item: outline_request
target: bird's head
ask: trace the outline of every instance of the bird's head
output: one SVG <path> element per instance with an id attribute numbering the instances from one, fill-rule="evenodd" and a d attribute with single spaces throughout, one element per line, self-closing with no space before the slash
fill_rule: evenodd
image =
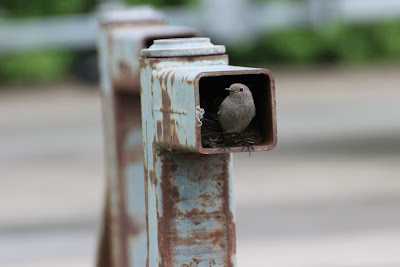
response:
<path id="1" fill-rule="evenodd" d="M 225 88 L 225 90 L 229 91 L 231 96 L 239 96 L 243 97 L 252 96 L 252 94 L 250 90 L 246 85 L 239 83 L 233 83 L 229 88 Z"/>

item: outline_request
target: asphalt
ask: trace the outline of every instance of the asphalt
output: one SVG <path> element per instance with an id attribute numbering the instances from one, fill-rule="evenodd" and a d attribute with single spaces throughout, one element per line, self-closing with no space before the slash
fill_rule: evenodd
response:
<path id="1" fill-rule="evenodd" d="M 238 266 L 315 267 L 400 267 L 400 107 L 399 66 L 376 66 L 367 68 L 326 68 L 298 70 L 274 69 L 277 81 L 278 145 L 274 152 L 248 154 L 244 153 L 234 155 L 236 213 L 237 219 Z M 100 96 L 96 86 L 68 81 L 57 85 L 37 86 L 9 86 L 1 91 L 0 103 L 0 266 L 93 266 L 104 190 L 104 164 Z"/>

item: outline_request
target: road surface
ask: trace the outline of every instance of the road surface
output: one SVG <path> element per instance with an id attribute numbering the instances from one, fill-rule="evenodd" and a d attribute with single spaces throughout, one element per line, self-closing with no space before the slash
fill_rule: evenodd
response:
<path id="1" fill-rule="evenodd" d="M 400 82 L 399 78 L 400 66 L 359 69 L 276 70 L 278 125 L 278 145 L 275 151 L 266 153 L 253 153 L 250 158 L 247 153 L 236 154 L 234 159 L 237 220 L 238 266 L 309 267 L 400 267 Z M 32 86 L 2 90 L 0 101 L 0 266 L 76 266 L 93 266 L 98 227 L 104 191 L 104 164 L 100 99 L 96 87 L 70 82 L 52 86 Z"/>

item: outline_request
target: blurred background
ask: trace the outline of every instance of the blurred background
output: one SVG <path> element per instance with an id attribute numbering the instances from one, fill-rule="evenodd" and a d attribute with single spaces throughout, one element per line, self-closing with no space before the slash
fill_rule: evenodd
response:
<path id="1" fill-rule="evenodd" d="M 169 24 L 193 26 L 212 38 L 213 44 L 226 44 L 231 64 L 264 67 L 275 72 L 278 122 L 278 145 L 274 151 L 266 153 L 235 153 L 235 190 L 237 218 L 238 266 L 355 267 L 400 267 L 400 43 L 400 0 L 172 0 L 128 0 L 124 2 L 85 0 L 54 1 L 50 0 L 0 0 L 0 266 L 93 266 L 99 223 L 105 188 L 103 136 L 96 53 L 97 17 L 110 9 L 142 4 L 152 4 L 165 13 Z"/>

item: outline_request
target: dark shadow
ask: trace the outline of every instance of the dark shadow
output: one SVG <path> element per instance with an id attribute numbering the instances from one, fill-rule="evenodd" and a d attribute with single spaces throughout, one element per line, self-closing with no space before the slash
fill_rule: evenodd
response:
<path id="1" fill-rule="evenodd" d="M 217 120 L 217 114 L 219 106 L 229 93 L 228 91 L 224 90 L 234 83 L 242 83 L 248 86 L 252 93 L 255 102 L 256 110 L 256 115 L 248 129 L 255 131 L 261 136 L 255 145 L 262 146 L 273 144 L 273 121 L 271 91 L 270 79 L 268 75 L 264 74 L 243 74 L 241 75 L 226 75 L 220 76 L 202 77 L 199 82 L 200 105 L 205 111 L 205 122 L 214 121 L 215 129 L 213 130 L 218 131 L 222 134 L 222 130 L 219 128 Z M 210 147 L 209 143 L 205 142 L 203 133 L 206 130 L 203 123 L 202 130 L 202 147 Z"/>

